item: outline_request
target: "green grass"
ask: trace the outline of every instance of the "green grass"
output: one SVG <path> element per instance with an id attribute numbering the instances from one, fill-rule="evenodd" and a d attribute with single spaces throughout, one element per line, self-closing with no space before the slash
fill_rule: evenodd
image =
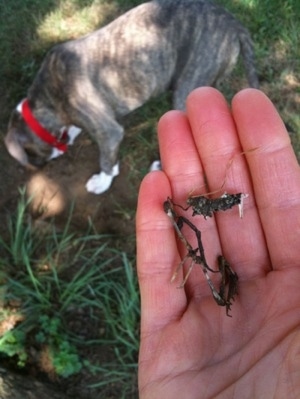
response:
<path id="1" fill-rule="evenodd" d="M 300 32 L 299 28 L 300 22 L 300 3 L 296 0 L 235 0 L 231 1 L 227 0 L 217 0 L 218 3 L 224 6 L 241 20 L 249 30 L 252 36 L 255 48 L 256 56 L 256 62 L 262 90 L 270 97 L 286 122 L 292 129 L 294 133 L 292 139 L 298 159 L 300 159 L 300 130 L 298 106 L 300 91 Z M 233 81 L 229 80 L 234 88 L 231 95 L 238 89 Z"/>
<path id="2" fill-rule="evenodd" d="M 0 355 L 5 358 L 10 357 L 19 368 L 35 361 L 31 355 L 33 348 L 46 355 L 52 371 L 62 378 L 70 377 L 85 368 L 100 377 L 95 379 L 90 389 L 107 389 L 118 380 L 122 387 L 120 395 L 134 390 L 136 386 L 137 356 L 139 341 L 139 297 L 136 274 L 126 254 L 108 247 L 107 242 L 109 237 L 93 233 L 92 228 L 83 235 L 78 235 L 71 230 L 69 221 L 59 233 L 51 221 L 44 232 L 32 226 L 29 210 L 29 202 L 23 192 L 16 211 L 8 220 L 8 240 L 0 238 L 1 257 L 0 266 L 1 293 L 0 300 Z M 88 339 L 73 331 L 67 321 L 77 319 L 79 311 L 85 315 L 85 323 L 90 323 L 90 327 L 102 320 L 103 335 L 96 333 Z M 111 348 L 111 355 L 101 364 L 84 356 L 88 348 Z"/>

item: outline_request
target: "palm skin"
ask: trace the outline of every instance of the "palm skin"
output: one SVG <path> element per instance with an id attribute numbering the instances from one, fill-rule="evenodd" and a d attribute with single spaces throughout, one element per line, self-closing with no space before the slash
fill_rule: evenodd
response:
<path id="1" fill-rule="evenodd" d="M 158 126 L 159 142 L 163 171 L 149 173 L 141 184 L 137 213 L 137 262 L 141 299 L 141 341 L 139 359 L 139 399 L 206 399 L 210 398 L 239 399 L 300 398 L 300 170 L 283 123 L 269 99 L 260 91 L 252 89 L 243 90 L 235 96 L 230 110 L 221 93 L 211 88 L 199 88 L 188 96 L 186 113 L 171 111 L 162 117 Z M 225 309 L 215 303 L 199 266 L 195 266 L 183 289 L 177 289 L 170 279 L 186 250 L 175 236 L 173 227 L 161 206 L 168 196 L 184 206 L 189 193 L 197 194 L 208 192 L 249 193 L 245 202 L 243 219 L 239 219 L 236 208 L 221 212 L 206 221 L 199 215 L 192 219 L 201 231 L 208 263 L 214 266 L 218 255 L 223 254 L 239 276 L 239 292 L 231 310 L 231 318 L 226 316 Z M 177 278 L 178 287 L 183 276 L 181 271 Z"/>

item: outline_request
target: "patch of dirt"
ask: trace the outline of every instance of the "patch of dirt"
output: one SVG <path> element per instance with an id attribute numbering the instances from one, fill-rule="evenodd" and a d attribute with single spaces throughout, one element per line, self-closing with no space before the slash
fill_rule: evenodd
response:
<path id="1" fill-rule="evenodd" d="M 134 190 L 128 190 L 128 167 L 125 162 L 121 166 L 120 175 L 114 179 L 111 189 L 102 195 L 89 194 L 85 188 L 86 181 L 95 173 L 99 173 L 98 147 L 83 133 L 77 140 L 74 146 L 70 146 L 68 152 L 62 156 L 50 162 L 42 169 L 36 172 L 27 172 L 6 154 L 6 150 L 1 147 L 2 175 L 0 189 L 1 196 L 0 209 L 1 219 L 11 211 L 15 209 L 16 200 L 19 196 L 19 187 L 26 187 L 27 195 L 31 198 L 31 208 L 35 218 L 45 219 L 55 216 L 57 225 L 63 225 L 70 215 L 70 209 L 74 207 L 72 215 L 72 226 L 84 230 L 90 219 L 98 233 L 113 233 L 125 237 L 134 234 L 134 212 L 127 212 L 135 209 L 138 187 Z"/>

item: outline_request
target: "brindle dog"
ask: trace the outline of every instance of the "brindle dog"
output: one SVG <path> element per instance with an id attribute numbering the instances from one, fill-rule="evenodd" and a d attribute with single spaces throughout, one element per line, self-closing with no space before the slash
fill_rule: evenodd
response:
<path id="1" fill-rule="evenodd" d="M 134 8 L 101 29 L 81 38 L 57 45 L 48 53 L 28 92 L 26 104 L 22 102 L 12 113 L 5 142 L 8 150 L 20 163 L 28 167 L 39 166 L 48 160 L 63 153 L 65 149 L 66 135 L 62 132 L 64 127 L 68 130 L 73 125 L 90 133 L 99 146 L 101 173 L 91 176 L 86 186 L 88 191 L 98 194 L 108 189 L 114 176 L 118 174 L 118 150 L 125 131 L 117 120 L 145 103 L 150 98 L 169 89 L 173 90 L 173 108 L 184 110 L 186 97 L 191 90 L 199 86 L 215 86 L 234 66 L 240 52 L 244 61 L 250 87 L 259 87 L 253 59 L 253 47 L 249 33 L 233 16 L 222 8 L 204 0 L 153 0 Z"/>

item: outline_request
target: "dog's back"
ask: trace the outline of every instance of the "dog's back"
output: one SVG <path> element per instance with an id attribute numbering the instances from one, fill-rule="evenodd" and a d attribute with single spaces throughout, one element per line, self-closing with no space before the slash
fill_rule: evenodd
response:
<path id="1" fill-rule="evenodd" d="M 103 28 L 85 37 L 56 46 L 45 61 L 49 65 L 64 65 L 64 69 L 72 73 L 62 75 L 61 85 L 72 88 L 74 99 L 73 82 L 80 79 L 91 99 L 103 95 L 104 101 L 112 105 L 112 112 L 117 116 L 125 115 L 144 103 L 150 98 L 170 88 L 174 91 L 174 109 L 184 109 L 186 95 L 196 87 L 205 85 L 216 86 L 232 69 L 240 52 L 243 58 L 250 87 L 259 87 L 254 64 L 253 47 L 249 33 L 233 16 L 222 8 L 204 0 L 154 0 L 134 8 Z M 58 76 L 54 76 L 52 83 L 47 70 L 47 80 L 43 76 L 43 67 L 41 71 L 31 89 L 37 97 L 42 85 L 52 85 L 49 91 L 58 86 L 55 96 L 62 96 L 63 92 L 59 93 Z M 83 94 L 78 91 L 76 98 L 80 98 Z M 66 104 L 65 96 L 62 103 Z M 104 112 L 111 112 L 106 108 Z M 80 64 L 80 69 L 76 69 Z"/>
<path id="2" fill-rule="evenodd" d="M 155 0 L 143 4 L 130 11 L 99 32 L 99 37 L 104 33 L 103 42 L 118 43 L 118 47 L 113 56 L 113 61 L 109 66 L 110 74 L 115 65 L 120 66 L 120 62 L 123 67 L 116 71 L 122 75 L 122 83 L 126 82 L 126 89 L 138 90 L 142 97 L 152 96 L 170 87 L 175 91 L 174 108 L 183 109 L 186 95 L 196 87 L 204 85 L 216 86 L 225 76 L 229 74 L 236 63 L 239 54 L 241 54 L 244 63 L 248 81 L 250 87 L 258 88 L 259 84 L 255 67 L 253 46 L 249 32 L 234 16 L 221 7 L 204 0 Z M 112 57 L 111 46 L 107 55 L 101 46 L 101 57 Z"/>

